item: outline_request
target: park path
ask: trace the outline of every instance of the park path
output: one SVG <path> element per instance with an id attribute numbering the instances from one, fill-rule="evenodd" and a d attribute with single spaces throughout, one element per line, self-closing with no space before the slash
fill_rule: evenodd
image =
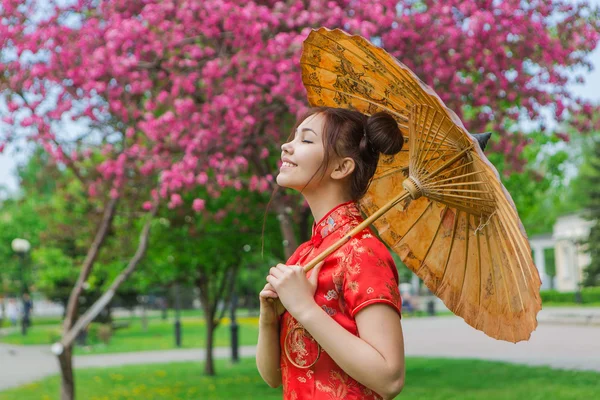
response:
<path id="1" fill-rule="evenodd" d="M 494 340 L 468 326 L 462 319 L 454 316 L 440 317 L 407 318 L 403 322 L 406 356 L 470 358 L 505 361 L 530 365 L 546 365 L 556 368 L 600 371 L 600 309 L 565 309 L 542 310 L 538 316 L 539 325 L 529 341 L 515 344 Z M 0 391 L 34 381 L 47 376 L 59 373 L 58 365 L 56 359 L 50 352 L 49 346 L 17 346 L 0 343 Z M 171 350 L 95 355 L 75 356 L 74 360 L 75 368 L 105 367 L 136 364 L 146 364 L 185 361 L 199 361 L 205 359 L 205 351 L 201 349 L 176 349 Z M 250 357 L 255 355 L 255 346 L 241 346 L 240 357 Z M 230 358 L 230 348 L 216 348 L 214 352 L 215 358 Z"/>

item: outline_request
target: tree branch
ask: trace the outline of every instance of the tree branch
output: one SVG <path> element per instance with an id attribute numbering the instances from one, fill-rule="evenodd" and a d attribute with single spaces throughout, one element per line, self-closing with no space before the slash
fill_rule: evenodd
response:
<path id="1" fill-rule="evenodd" d="M 93 242 L 89 249 L 81 269 L 79 277 L 70 295 L 64 320 L 63 329 L 64 335 L 70 330 L 76 313 L 78 300 L 83 289 L 83 285 L 89 276 L 99 253 L 101 247 L 104 242 L 115 215 L 116 207 L 118 202 L 118 198 L 110 198 L 105 208 L 102 220 Z"/>
<path id="2" fill-rule="evenodd" d="M 64 334 L 60 344 L 65 348 L 69 347 L 81 330 L 85 328 L 111 301 L 120 285 L 131 275 L 144 256 L 148 246 L 151 223 L 158 211 L 159 201 L 155 199 L 152 210 L 148 213 L 148 218 L 140 234 L 140 239 L 138 247 L 135 254 L 131 259 L 127 267 L 113 282 L 109 288 L 77 321 L 73 327 Z"/>

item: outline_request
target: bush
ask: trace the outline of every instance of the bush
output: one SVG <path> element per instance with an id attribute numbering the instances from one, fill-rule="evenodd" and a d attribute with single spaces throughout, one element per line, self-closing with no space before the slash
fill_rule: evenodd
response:
<path id="1" fill-rule="evenodd" d="M 576 292 L 560 292 L 556 290 L 545 290 L 540 292 L 542 303 L 576 303 Z M 581 293 L 582 299 L 582 304 L 600 303 L 600 287 L 587 287 L 582 289 Z"/>

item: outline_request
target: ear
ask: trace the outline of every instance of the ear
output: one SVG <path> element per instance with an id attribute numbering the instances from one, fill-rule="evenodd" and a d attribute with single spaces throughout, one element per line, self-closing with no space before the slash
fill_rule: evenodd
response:
<path id="1" fill-rule="evenodd" d="M 351 157 L 347 157 L 336 162 L 336 165 L 334 169 L 331 174 L 331 178 L 336 179 L 342 179 L 352 174 L 355 168 L 355 162 Z"/>

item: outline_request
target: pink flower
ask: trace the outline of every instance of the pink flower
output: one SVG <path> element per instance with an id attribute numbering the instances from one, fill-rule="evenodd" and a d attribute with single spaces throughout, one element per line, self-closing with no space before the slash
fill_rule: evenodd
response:
<path id="1" fill-rule="evenodd" d="M 177 207 L 184 203 L 180 195 L 178 194 L 172 194 L 170 200 L 170 201 L 168 204 L 168 208 L 172 209 Z"/>
<path id="2" fill-rule="evenodd" d="M 195 199 L 193 202 L 193 206 L 191 207 L 195 210 L 193 211 L 199 212 L 205 209 L 205 200 L 201 199 Z"/>

